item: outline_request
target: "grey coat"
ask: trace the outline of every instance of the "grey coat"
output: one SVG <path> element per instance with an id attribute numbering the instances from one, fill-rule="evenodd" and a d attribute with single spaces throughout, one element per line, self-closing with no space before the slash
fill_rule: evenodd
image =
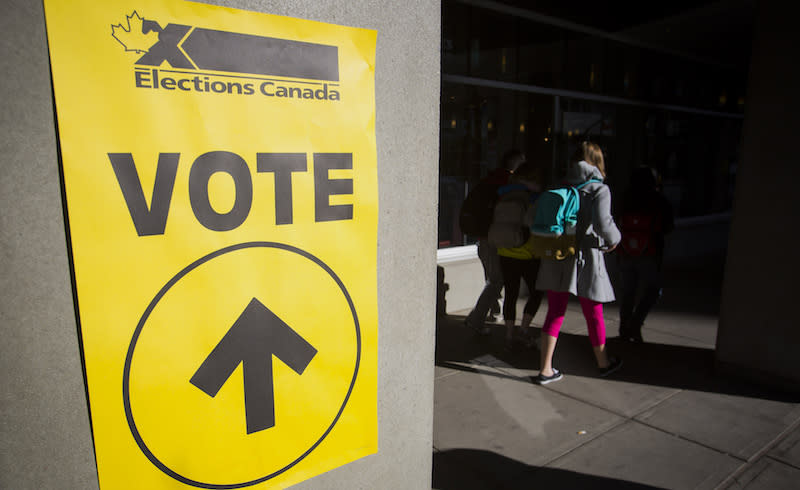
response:
<path id="1" fill-rule="evenodd" d="M 614 301 L 615 297 L 612 285 L 607 272 L 603 253 L 599 248 L 617 245 L 621 239 L 621 235 L 611 216 L 611 195 L 609 187 L 603 183 L 589 183 L 579 190 L 581 200 L 576 231 L 576 254 L 561 261 L 551 260 L 542 260 L 536 283 L 536 289 L 569 292 L 577 296 L 603 303 Z M 570 166 L 566 181 L 574 186 L 591 178 L 604 179 L 598 168 L 582 161 Z"/>

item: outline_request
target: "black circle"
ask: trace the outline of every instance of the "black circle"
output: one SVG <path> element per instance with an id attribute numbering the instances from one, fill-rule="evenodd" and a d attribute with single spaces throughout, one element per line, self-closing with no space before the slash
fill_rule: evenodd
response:
<path id="1" fill-rule="evenodd" d="M 360 365 L 361 345 L 361 338 L 359 322 L 353 302 L 345 286 L 332 269 L 320 259 L 308 252 L 290 245 L 274 242 L 245 242 L 220 249 L 197 260 L 179 272 L 162 287 L 145 310 L 133 334 L 126 357 L 123 376 L 123 399 L 126 417 L 130 430 L 140 449 L 154 465 L 167 475 L 185 484 L 201 488 L 216 489 L 230 489 L 241 488 L 264 482 L 287 471 L 307 456 L 325 439 L 339 419 L 351 395 Z M 357 347 L 355 368 L 348 391 L 338 412 L 330 425 L 314 444 L 296 459 L 286 466 L 268 475 L 248 482 L 225 484 L 215 484 L 196 481 L 179 474 L 157 459 L 147 446 L 139 433 L 134 420 L 130 400 L 130 372 L 133 352 L 144 325 L 152 311 L 169 289 L 195 268 L 211 260 L 227 253 L 243 249 L 257 247 L 281 249 L 297 254 L 310 260 L 327 272 L 340 288 L 347 301 L 353 316 L 356 333 Z"/>

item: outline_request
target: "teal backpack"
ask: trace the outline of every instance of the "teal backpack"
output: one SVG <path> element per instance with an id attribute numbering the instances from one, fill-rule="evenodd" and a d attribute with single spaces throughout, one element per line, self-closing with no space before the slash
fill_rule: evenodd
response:
<path id="1" fill-rule="evenodd" d="M 533 255 L 539 258 L 561 260 L 575 253 L 575 230 L 580 203 L 579 189 L 592 182 L 602 182 L 598 179 L 590 179 L 585 182 L 576 186 L 567 186 L 549 190 L 541 194 L 537 200 L 533 223 L 531 227 L 531 235 L 535 237 Z"/>

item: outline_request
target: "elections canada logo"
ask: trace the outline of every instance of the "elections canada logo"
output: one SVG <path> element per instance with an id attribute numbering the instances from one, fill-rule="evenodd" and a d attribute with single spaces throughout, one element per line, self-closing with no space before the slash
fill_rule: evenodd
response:
<path id="1" fill-rule="evenodd" d="M 112 36 L 127 52 L 136 55 L 134 71 L 135 86 L 141 89 L 286 98 L 314 101 L 341 101 L 339 78 L 338 47 L 334 46 L 210 29 L 168 22 L 163 28 L 159 22 L 141 16 L 135 11 L 130 15 L 126 15 L 126 21 L 112 26 Z"/>

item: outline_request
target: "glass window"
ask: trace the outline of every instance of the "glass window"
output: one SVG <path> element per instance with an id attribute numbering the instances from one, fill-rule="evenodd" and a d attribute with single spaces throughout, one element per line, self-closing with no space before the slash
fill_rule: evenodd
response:
<path id="1" fill-rule="evenodd" d="M 526 159 L 539 165 L 543 169 L 544 185 L 548 184 L 551 180 L 555 146 L 554 135 L 554 97 L 530 93 L 518 93 L 517 98 L 517 109 L 518 113 L 516 121 L 518 139 L 512 147 L 521 149 L 526 155 Z"/>
<path id="2" fill-rule="evenodd" d="M 476 238 L 462 235 L 457 218 L 464 198 L 477 183 L 497 166 L 505 152 L 515 148 L 524 152 L 529 160 L 545 166 L 548 183 L 562 181 L 570 157 L 578 141 L 587 137 L 603 148 L 607 162 L 607 183 L 611 186 L 615 205 L 621 202 L 631 172 L 637 165 L 649 165 L 661 173 L 664 192 L 680 218 L 731 210 L 742 119 L 653 108 L 653 103 L 742 114 L 745 106 L 746 67 L 729 68 L 722 65 L 705 63 L 533 21 L 454 1 L 444 1 L 442 7 L 442 73 L 518 83 L 534 91 L 541 87 L 582 92 L 588 97 L 603 95 L 631 99 L 632 105 L 594 101 L 515 90 L 448 83 L 442 84 L 440 174 L 439 247 L 456 246 L 474 242 Z"/>
<path id="3" fill-rule="evenodd" d="M 644 54 L 641 62 L 642 72 L 642 81 L 641 94 L 644 100 L 657 103 L 667 103 L 671 102 L 670 97 L 673 89 L 672 84 L 672 73 L 669 66 L 669 57 L 662 53 L 647 50 Z"/>
<path id="4" fill-rule="evenodd" d="M 472 10 L 469 44 L 469 72 L 471 76 L 496 80 L 513 81 L 517 79 L 517 65 L 516 18 L 489 10 L 474 8 Z"/>
<path id="5" fill-rule="evenodd" d="M 641 48 L 627 45 L 614 41 L 606 41 L 606 54 L 604 76 L 604 91 L 606 95 L 633 98 L 640 98 L 639 84 Z"/>
<path id="6" fill-rule="evenodd" d="M 560 101 L 560 127 L 558 143 L 558 149 L 554 171 L 557 181 L 564 178 L 570 158 L 575 151 L 578 143 L 587 139 L 601 146 L 608 164 L 607 173 L 610 180 L 616 172 L 614 162 L 618 139 L 616 105 L 563 97 Z M 619 141 L 629 141 L 622 137 Z"/>
<path id="7" fill-rule="evenodd" d="M 444 83 L 442 88 L 439 214 L 439 247 L 462 245 L 473 242 L 478 237 L 468 237 L 462 234 L 458 224 L 458 214 L 464 198 L 471 189 L 497 166 L 505 153 L 513 149 L 524 151 L 529 161 L 540 162 L 546 168 L 552 165 L 553 97 L 493 88 Z"/>
<path id="8" fill-rule="evenodd" d="M 442 69 L 443 73 L 457 75 L 468 75 L 469 35 L 471 8 L 467 5 L 456 2 L 442 2 Z"/>
<path id="9" fill-rule="evenodd" d="M 712 71 L 710 67 L 694 61 L 687 61 L 685 65 L 686 67 L 685 78 L 687 86 L 687 105 L 691 107 L 706 109 L 711 109 L 715 108 L 715 99 L 718 95 L 715 96 L 714 84 Z"/>
<path id="10" fill-rule="evenodd" d="M 562 88 L 562 77 L 565 43 L 565 30 L 527 20 L 519 19 L 519 55 L 520 59 L 518 77 L 520 83 L 552 88 Z"/>
<path id="11" fill-rule="evenodd" d="M 596 93 L 602 93 L 604 89 L 605 48 L 606 40 L 579 33 L 569 33 L 566 45 L 566 53 L 564 83 L 565 88 L 572 90 Z"/>
<path id="12" fill-rule="evenodd" d="M 727 211 L 731 210 L 736 165 L 738 160 L 741 120 L 667 111 L 650 111 L 647 117 L 645 136 L 646 163 L 657 169 L 662 177 L 663 191 L 672 204 L 676 216 L 696 216 Z"/>

